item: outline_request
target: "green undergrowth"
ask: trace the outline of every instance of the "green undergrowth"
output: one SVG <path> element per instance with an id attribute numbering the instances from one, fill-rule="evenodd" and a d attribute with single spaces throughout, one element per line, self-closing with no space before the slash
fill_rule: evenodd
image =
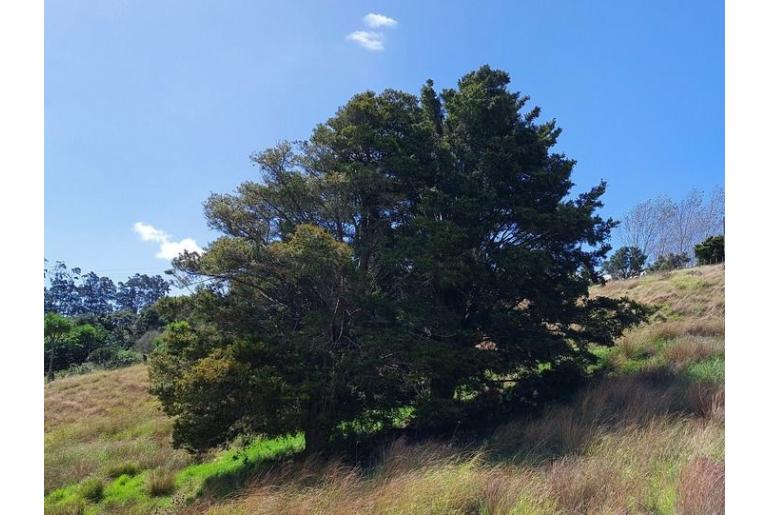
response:
<path id="1" fill-rule="evenodd" d="M 103 513 L 129 508 L 139 512 L 150 512 L 177 504 L 188 504 L 200 496 L 224 497 L 242 487 L 250 477 L 271 466 L 276 459 L 300 452 L 304 446 L 303 435 L 293 435 L 272 439 L 258 438 L 245 445 L 238 445 L 222 452 L 212 461 L 190 465 L 173 473 L 173 491 L 166 495 L 153 496 L 149 485 L 152 475 L 163 469 L 146 470 L 138 473 L 130 466 L 125 467 L 129 473 L 125 473 L 110 481 L 92 478 L 50 492 L 45 499 L 45 512 L 53 514 Z"/>

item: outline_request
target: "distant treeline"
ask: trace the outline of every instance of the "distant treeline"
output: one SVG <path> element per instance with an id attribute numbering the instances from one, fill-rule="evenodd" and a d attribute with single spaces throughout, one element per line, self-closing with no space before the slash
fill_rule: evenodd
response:
<path id="1" fill-rule="evenodd" d="M 44 296 L 45 312 L 53 312 L 68 316 L 111 313 L 117 311 L 128 311 L 136 313 L 153 304 L 170 291 L 170 283 L 158 275 L 135 274 L 124 282 L 118 282 L 117 287 L 111 278 L 104 276 L 100 276 L 94 272 L 83 273 L 79 266 L 68 269 L 65 263 L 57 261 L 53 267 L 46 266 L 44 273 L 47 283 Z"/>
<path id="2" fill-rule="evenodd" d="M 144 355 L 152 349 L 153 341 L 165 323 L 153 306 L 160 299 L 167 295 L 171 284 L 159 275 L 135 274 L 124 282 L 113 283 L 112 279 L 91 272 L 85 273 L 78 267 L 69 268 L 62 262 L 56 262 L 54 266 L 45 268 L 46 285 L 44 290 L 45 330 L 45 370 L 50 381 L 56 373 L 65 370 L 69 373 L 89 370 L 96 367 L 114 367 L 127 365 L 142 360 Z"/>

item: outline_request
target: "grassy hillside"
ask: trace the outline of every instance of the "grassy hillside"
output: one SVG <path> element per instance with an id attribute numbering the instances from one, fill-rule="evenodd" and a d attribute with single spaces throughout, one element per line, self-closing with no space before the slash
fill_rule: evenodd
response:
<path id="1" fill-rule="evenodd" d="M 721 265 L 653 275 L 594 288 L 592 295 L 628 296 L 660 307 L 650 324 L 625 335 L 614 349 L 596 349 L 607 374 L 566 405 L 553 405 L 538 417 L 513 421 L 497 429 L 491 438 L 465 449 L 436 443 L 409 446 L 400 440 L 387 449 L 376 467 L 364 471 L 335 461 L 275 460 L 302 448 L 301 436 L 241 443 L 233 449 L 195 458 L 170 448 L 170 424 L 147 393 L 146 369 L 142 366 L 63 379 L 46 387 L 46 509 L 48 513 L 109 512 L 148 513 L 156 510 L 196 513 L 620 513 L 721 513 L 724 494 L 724 275 Z"/>

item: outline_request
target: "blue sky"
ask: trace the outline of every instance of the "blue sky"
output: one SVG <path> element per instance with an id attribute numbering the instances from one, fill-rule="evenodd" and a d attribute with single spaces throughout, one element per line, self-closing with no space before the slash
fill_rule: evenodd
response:
<path id="1" fill-rule="evenodd" d="M 216 236 L 205 224 L 201 204 L 211 192 L 230 192 L 242 181 L 258 177 L 247 156 L 284 139 L 303 139 L 354 93 L 391 87 L 417 93 L 424 80 L 432 77 L 438 89 L 454 86 L 459 77 L 485 63 L 510 72 L 512 89 L 523 92 L 564 130 L 557 149 L 578 161 L 573 178 L 578 193 L 605 179 L 609 184 L 603 215 L 618 217 L 635 203 L 662 193 L 677 199 L 694 187 L 708 191 L 724 182 L 724 10 L 720 1 L 464 1 L 325 2 L 50 0 L 45 1 L 45 257 L 121 279 L 134 272 L 159 273 L 170 266 L 166 257 L 182 246 L 204 246 Z M 396 21 L 379 25 L 363 20 L 368 13 L 382 14 Z"/>

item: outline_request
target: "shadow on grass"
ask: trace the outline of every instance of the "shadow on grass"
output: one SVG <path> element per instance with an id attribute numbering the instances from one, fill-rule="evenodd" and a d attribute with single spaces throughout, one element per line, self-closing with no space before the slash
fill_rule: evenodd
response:
<path id="1" fill-rule="evenodd" d="M 705 379 L 692 373 L 692 367 L 676 367 L 669 365 L 652 365 L 629 374 L 597 378 L 568 404 L 558 403 L 546 405 L 537 416 L 519 417 L 497 428 L 486 442 L 489 457 L 494 461 L 521 464 L 547 463 L 566 456 L 582 454 L 595 438 L 605 432 L 628 428 L 643 428 L 664 417 L 692 417 L 697 418 L 722 417 L 724 408 L 724 387 L 722 382 L 711 378 Z"/>

